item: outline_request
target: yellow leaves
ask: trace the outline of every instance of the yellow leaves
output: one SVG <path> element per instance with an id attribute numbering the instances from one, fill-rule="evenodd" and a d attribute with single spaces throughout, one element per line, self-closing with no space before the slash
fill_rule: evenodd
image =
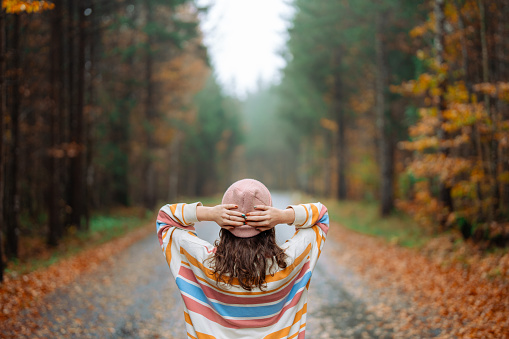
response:
<path id="1" fill-rule="evenodd" d="M 465 85 L 463 81 L 459 81 L 448 87 L 447 92 L 447 100 L 453 103 L 468 103 L 470 98 L 468 90 Z"/>
<path id="2" fill-rule="evenodd" d="M 2 0 L 2 9 L 5 9 L 6 13 L 14 14 L 18 14 L 23 12 L 30 13 L 35 13 L 40 12 L 45 10 L 49 10 L 53 9 L 55 5 L 48 1 L 40 1 L 32 0 L 34 1 L 11 0 Z"/>
<path id="3" fill-rule="evenodd" d="M 509 102 L 509 82 L 499 82 L 497 83 L 480 83 L 473 86 L 474 90 L 479 93 L 503 100 Z"/>
<path id="4" fill-rule="evenodd" d="M 414 82 L 414 86 L 411 92 L 415 95 L 421 95 L 423 94 L 432 87 L 434 83 L 433 78 L 430 74 L 426 73 L 420 75 L 418 79 Z"/>
<path id="5" fill-rule="evenodd" d="M 458 103 L 456 104 L 451 104 L 450 108 L 443 112 L 443 116 L 446 120 L 443 125 L 444 130 L 448 132 L 454 132 L 460 129 L 465 126 L 471 126 L 478 122 L 482 122 L 488 120 L 489 118 L 483 104 L 464 104 Z"/>
<path id="6" fill-rule="evenodd" d="M 503 171 L 505 172 L 500 173 L 497 178 L 500 183 L 502 183 L 509 184 L 509 171 Z"/>
<path id="7" fill-rule="evenodd" d="M 426 94 L 429 89 L 437 86 L 434 86 L 435 82 L 433 76 L 427 73 L 422 73 L 417 80 L 411 80 L 403 83 L 399 86 L 390 86 L 390 89 L 392 92 L 410 96 L 418 96 Z"/>
<path id="8" fill-rule="evenodd" d="M 435 136 L 431 137 L 428 137 L 422 138 L 409 142 L 401 142 L 401 148 L 408 150 L 422 151 L 426 149 L 433 148 L 438 148 L 439 144 L 439 139 Z"/>
<path id="9" fill-rule="evenodd" d="M 452 186 L 451 191 L 451 196 L 454 198 L 468 198 L 472 199 L 476 197 L 475 185 L 473 182 L 467 181 L 461 181 Z"/>
<path id="10" fill-rule="evenodd" d="M 445 148 L 453 148 L 458 147 L 471 141 L 470 135 L 465 133 L 466 134 L 461 134 L 451 139 L 442 140 L 440 143 L 440 147 Z"/>
<path id="11" fill-rule="evenodd" d="M 471 181 L 476 183 L 480 182 L 485 178 L 485 174 L 483 169 L 478 167 L 474 167 L 471 172 L 470 175 L 470 179 Z"/>
<path id="12" fill-rule="evenodd" d="M 417 26 L 410 31 L 409 35 L 413 38 L 421 37 L 430 31 L 428 22 L 424 24 Z"/>
<path id="13" fill-rule="evenodd" d="M 435 23 L 434 22 L 434 18 L 431 18 L 431 20 L 429 20 L 420 25 L 413 28 L 409 33 L 410 37 L 413 38 L 417 38 L 422 37 L 429 32 L 433 32 L 434 30 Z"/>
<path id="14" fill-rule="evenodd" d="M 473 86 L 474 90 L 478 92 L 492 96 L 495 96 L 497 92 L 497 87 L 495 84 L 489 83 L 481 83 Z"/>
<path id="15" fill-rule="evenodd" d="M 338 130 L 338 126 L 336 122 L 332 120 L 324 118 L 321 118 L 320 121 L 320 125 L 324 128 L 333 132 L 335 132 Z"/>
<path id="16" fill-rule="evenodd" d="M 416 54 L 418 58 L 418 59 L 423 60 L 427 59 L 428 57 L 429 59 L 429 55 L 422 50 L 418 50 Z"/>
<path id="17" fill-rule="evenodd" d="M 472 166 L 472 161 L 462 158 L 448 157 L 441 153 L 437 154 L 426 154 L 410 163 L 409 169 L 416 177 L 438 177 L 440 181 L 451 185 L 456 177 L 461 174 L 468 173 Z"/>

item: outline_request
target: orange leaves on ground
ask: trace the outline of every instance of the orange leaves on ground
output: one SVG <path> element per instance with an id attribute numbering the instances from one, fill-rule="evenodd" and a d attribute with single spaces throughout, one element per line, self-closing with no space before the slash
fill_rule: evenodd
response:
<path id="1" fill-rule="evenodd" d="M 400 322 L 399 327 L 440 329 L 440 338 L 458 337 L 463 338 L 503 338 L 509 331 L 509 253 L 480 256 L 472 246 L 462 243 L 458 245 L 448 236 L 437 238 L 424 249 L 432 257 L 427 257 L 415 251 L 385 244 L 378 239 L 356 233 L 340 227 L 331 227 L 330 236 L 342 246 L 337 251 L 337 260 L 369 278 L 373 285 L 381 289 L 388 300 L 397 300 L 402 290 L 413 302 L 399 311 Z"/>
<path id="2" fill-rule="evenodd" d="M 53 265 L 46 269 L 42 269 L 31 273 L 19 276 L 6 275 L 3 285 L 0 285 L 0 322 L 4 330 L 8 333 L 16 332 L 20 335 L 26 335 L 30 336 L 31 330 L 30 326 L 38 326 L 35 322 L 28 325 L 17 323 L 16 314 L 22 311 L 27 313 L 34 318 L 38 316 L 38 305 L 44 296 L 59 287 L 67 285 L 77 278 L 80 274 L 93 269 L 103 262 L 108 260 L 113 255 L 121 251 L 140 239 L 153 231 L 153 225 L 150 224 L 127 235 L 118 239 L 85 251 L 78 255 L 69 259 L 63 260 Z"/>
<path id="3" fill-rule="evenodd" d="M 6 13 L 17 14 L 24 12 L 29 13 L 34 13 L 53 9 L 55 5 L 48 1 L 38 1 L 34 0 L 32 1 L 10 0 L 2 0 L 2 8 L 5 9 Z"/>

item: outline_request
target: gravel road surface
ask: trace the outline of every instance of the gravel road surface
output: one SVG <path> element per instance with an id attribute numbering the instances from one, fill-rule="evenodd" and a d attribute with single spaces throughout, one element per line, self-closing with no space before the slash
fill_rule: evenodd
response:
<path id="1" fill-rule="evenodd" d="M 91 271 L 77 278 L 75 282 L 46 296 L 43 305 L 39 311 L 40 316 L 35 319 L 28 319 L 23 314 L 19 315 L 20 322 L 36 321 L 41 326 L 30 338 L 173 338 L 177 339 L 186 338 L 181 298 L 162 254 L 155 233 L 151 236 L 146 237 Z M 391 321 L 388 317 L 370 311 L 370 303 L 378 297 L 378 292 L 371 289 L 353 272 L 335 262 L 332 249 L 341 250 L 341 244 L 328 239 L 313 275 L 308 303 L 308 317 L 307 338 L 390 338 L 396 336 Z M 219 229 L 217 225 L 209 223 L 198 224 L 197 231 L 199 236 L 211 242 L 217 238 Z M 293 235 L 295 229 L 286 225 L 277 225 L 277 242 L 282 243 Z M 292 195 L 283 193 L 274 193 L 273 198 L 275 207 L 283 208 L 292 203 Z"/>

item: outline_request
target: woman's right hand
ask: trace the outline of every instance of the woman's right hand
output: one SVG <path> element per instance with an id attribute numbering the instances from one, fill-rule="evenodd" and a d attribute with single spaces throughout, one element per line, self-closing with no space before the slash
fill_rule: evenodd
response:
<path id="1" fill-rule="evenodd" d="M 217 205 L 213 207 L 201 206 L 197 206 L 197 216 L 198 220 L 203 221 L 213 221 L 217 223 L 220 227 L 230 230 L 237 226 L 241 226 L 245 224 L 245 220 L 242 213 L 237 211 L 233 211 L 239 206 L 232 204 L 224 204 L 222 205 Z"/>

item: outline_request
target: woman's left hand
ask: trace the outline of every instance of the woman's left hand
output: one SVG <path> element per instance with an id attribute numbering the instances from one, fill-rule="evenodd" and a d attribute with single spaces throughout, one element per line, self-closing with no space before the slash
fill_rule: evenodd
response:
<path id="1" fill-rule="evenodd" d="M 289 209 L 283 210 L 273 207 L 260 205 L 254 207 L 256 211 L 247 213 L 246 216 L 246 224 L 256 228 L 260 231 L 270 230 L 278 224 L 283 223 L 292 223 L 295 217 L 293 209 Z"/>

